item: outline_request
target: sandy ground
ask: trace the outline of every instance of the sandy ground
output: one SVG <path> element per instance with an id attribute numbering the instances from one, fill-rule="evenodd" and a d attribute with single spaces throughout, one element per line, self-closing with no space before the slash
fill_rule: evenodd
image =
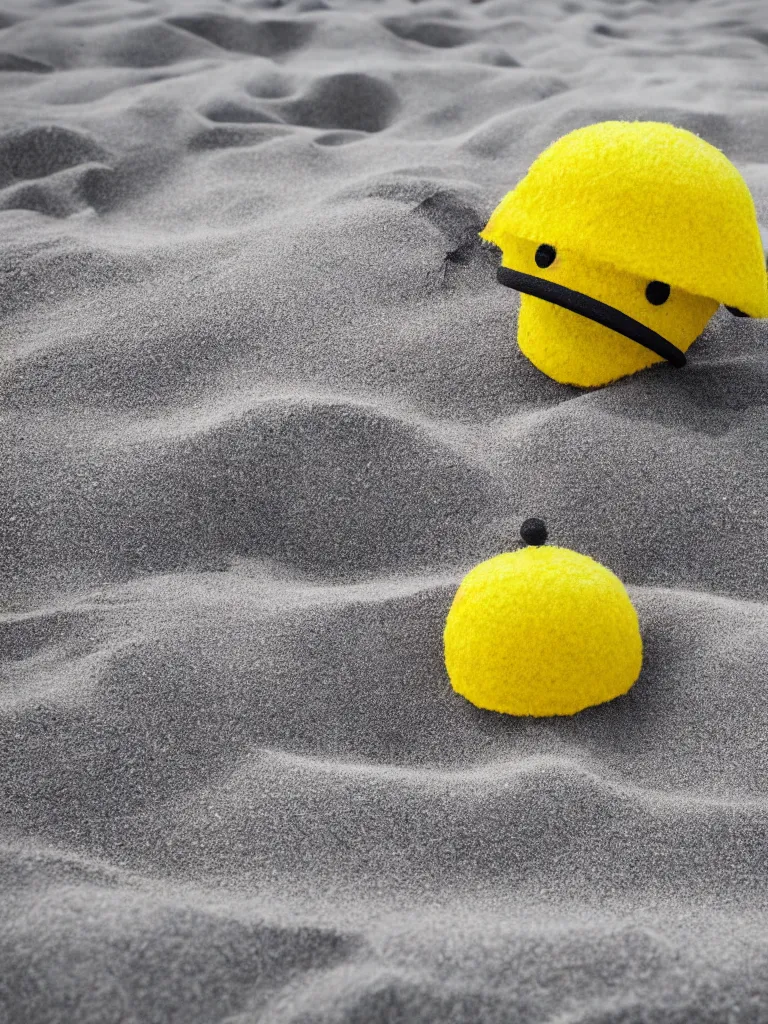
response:
<path id="1" fill-rule="evenodd" d="M 285 3 L 141 0 L 14 2 L 0 12 L 0 286 L 2 292 L 0 508 L 0 1013 L 3 1024 L 390 1024 L 572 1024 L 768 1022 L 768 699 L 766 326 L 718 313 L 680 371 L 663 366 L 590 393 L 555 384 L 520 355 L 515 343 L 517 296 L 494 283 L 495 254 L 476 242 L 476 230 L 541 149 L 567 129 L 610 118 L 671 120 L 721 147 L 746 175 L 762 219 L 768 219 L 768 7 L 760 0 L 426 3 L 307 0 Z M 520 720 L 479 711 L 452 692 L 442 664 L 442 624 L 458 581 L 475 562 L 512 546 L 527 515 L 544 516 L 554 542 L 595 556 L 625 580 L 640 614 L 646 653 L 642 678 L 626 697 L 566 720 Z"/>

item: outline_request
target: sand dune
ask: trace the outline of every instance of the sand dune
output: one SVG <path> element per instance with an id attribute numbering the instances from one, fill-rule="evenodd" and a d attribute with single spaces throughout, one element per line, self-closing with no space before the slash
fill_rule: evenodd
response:
<path id="1" fill-rule="evenodd" d="M 590 393 L 556 385 L 523 358 L 515 346 L 516 297 L 494 284 L 495 255 L 476 238 L 491 209 L 544 146 L 569 129 L 612 117 L 669 120 L 721 146 L 742 170 L 768 224 L 768 14 L 760 0 L 403 2 L 396 0 L 14 2 L 0 12 L 0 299 L 2 306 L 0 530 L 0 1019 L 9 1023 L 110 1022 L 582 1024 L 768 1021 L 768 786 L 766 779 L 768 616 L 763 553 L 768 545 L 768 355 L 763 324 L 716 314 L 682 372 L 663 366 Z M 480 711 L 452 693 L 442 665 L 442 625 L 456 585 L 470 565 L 515 543 L 521 520 L 541 514 L 555 542 L 595 556 L 626 580 L 642 621 L 644 674 L 627 696 L 567 720 L 517 720 Z"/>

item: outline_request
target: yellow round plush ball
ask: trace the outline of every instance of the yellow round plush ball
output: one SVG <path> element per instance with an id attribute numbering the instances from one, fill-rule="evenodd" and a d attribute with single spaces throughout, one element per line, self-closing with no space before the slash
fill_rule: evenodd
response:
<path id="1" fill-rule="evenodd" d="M 514 552 L 501 554 L 474 567 L 462 581 L 448 614 L 444 634 L 446 668 L 454 690 L 480 708 L 521 716 L 569 715 L 626 693 L 638 678 L 642 662 L 642 644 L 637 615 L 624 586 L 614 574 L 593 559 L 570 550 L 551 546 L 530 546 Z"/>

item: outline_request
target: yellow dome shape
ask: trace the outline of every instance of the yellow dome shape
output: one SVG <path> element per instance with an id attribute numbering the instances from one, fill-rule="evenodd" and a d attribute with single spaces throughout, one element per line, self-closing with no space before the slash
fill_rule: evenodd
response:
<path id="1" fill-rule="evenodd" d="M 501 200 L 480 236 L 503 250 L 498 280 L 523 292 L 519 330 L 520 347 L 538 367 L 558 381 L 586 386 L 604 383 L 664 359 L 683 366 L 685 352 L 721 302 L 739 315 L 768 317 L 768 284 L 764 254 L 752 198 L 743 177 L 722 152 L 690 132 L 664 123 L 610 121 L 578 129 L 557 140 L 536 159 L 522 181 Z"/>
<path id="2" fill-rule="evenodd" d="M 587 556 L 558 547 L 532 545 L 514 552 L 503 553 L 479 564 L 467 574 L 457 591 L 447 617 L 444 633 L 445 664 L 453 689 L 480 708 L 520 716 L 570 715 L 626 693 L 638 678 L 642 662 L 642 644 L 636 612 L 621 581 L 605 567 Z M 527 520 L 521 531 L 524 538 L 532 523 L 544 528 L 539 520 Z"/>

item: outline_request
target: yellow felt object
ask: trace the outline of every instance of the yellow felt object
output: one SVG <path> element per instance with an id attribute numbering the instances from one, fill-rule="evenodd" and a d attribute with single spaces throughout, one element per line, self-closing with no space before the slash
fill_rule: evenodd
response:
<path id="1" fill-rule="evenodd" d="M 685 291 L 734 306 L 755 317 L 768 317 L 768 284 L 763 250 L 752 197 L 740 173 L 722 152 L 689 131 L 665 123 L 608 121 L 577 129 L 554 142 L 535 160 L 525 178 L 500 202 L 480 236 L 504 249 L 509 235 L 576 251 L 588 260 L 607 263 L 649 281 L 658 280 Z"/>
<path id="2" fill-rule="evenodd" d="M 637 615 L 622 582 L 606 568 L 590 558 L 570 550 L 551 546 L 529 546 L 512 553 L 503 553 L 474 567 L 462 581 L 448 614 L 444 632 L 445 664 L 454 690 L 480 708 L 521 716 L 571 715 L 587 707 L 607 701 L 627 692 L 639 676 L 642 660 L 642 645 Z"/>
<path id="3" fill-rule="evenodd" d="M 518 343 L 521 350 L 540 370 L 559 382 L 587 387 L 604 384 L 662 361 L 661 357 L 643 346 L 574 312 L 524 293 L 521 298 L 518 322 Z M 558 248 L 555 262 L 545 269 L 538 268 L 534 259 L 537 243 L 511 238 L 505 250 L 505 263 L 523 272 L 543 277 L 612 305 L 655 330 L 685 352 L 700 334 L 718 307 L 717 301 L 672 288 L 668 301 L 658 306 L 650 304 L 644 295 L 647 281 L 603 263 L 585 261 L 578 252 Z"/>

